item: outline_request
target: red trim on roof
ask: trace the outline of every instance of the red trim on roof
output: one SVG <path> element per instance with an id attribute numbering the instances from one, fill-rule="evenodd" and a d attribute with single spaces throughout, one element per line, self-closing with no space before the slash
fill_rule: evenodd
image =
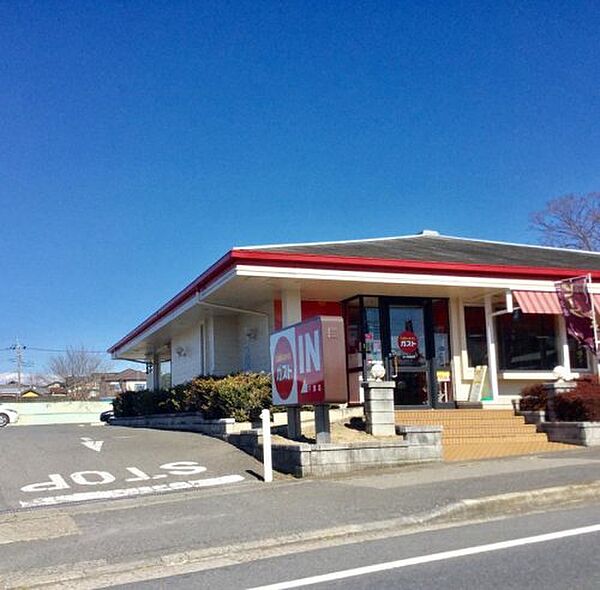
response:
<path id="1" fill-rule="evenodd" d="M 455 262 L 422 261 L 398 259 L 389 259 L 354 257 L 346 257 L 334 255 L 299 254 L 287 252 L 266 252 L 255 250 L 233 250 L 232 254 L 236 261 L 248 264 L 265 264 L 271 266 L 316 267 L 340 270 L 356 270 L 388 272 L 409 272 L 421 274 L 429 274 L 433 271 L 439 273 L 460 276 L 482 276 L 504 278 L 534 278 L 540 280 L 551 280 L 571 277 L 590 271 L 579 268 L 536 267 L 504 265 L 495 265 Z M 600 279 L 600 271 L 591 271 L 592 279 Z"/>
<path id="2" fill-rule="evenodd" d="M 133 339 L 148 328 L 198 292 L 201 289 L 207 285 L 232 266 L 232 252 L 230 251 L 210 267 L 201 275 L 145 320 L 115 344 L 108 349 L 108 353 L 112 353 Z"/>
<path id="3" fill-rule="evenodd" d="M 107 350 L 111 354 L 133 339 L 232 267 L 237 263 L 262 265 L 278 267 L 317 268 L 340 270 L 387 272 L 409 272 L 417 274 L 430 274 L 434 273 L 461 276 L 508 278 L 531 278 L 539 280 L 556 280 L 580 275 L 590 272 L 586 269 L 576 268 L 531 267 L 503 265 L 489 265 L 454 262 L 437 262 L 395 259 L 388 259 L 338 256 L 334 255 L 302 254 L 287 252 L 270 252 L 246 249 L 233 249 L 215 263 L 194 281 L 128 334 Z M 590 271 L 593 279 L 600 280 L 600 271 Z"/>

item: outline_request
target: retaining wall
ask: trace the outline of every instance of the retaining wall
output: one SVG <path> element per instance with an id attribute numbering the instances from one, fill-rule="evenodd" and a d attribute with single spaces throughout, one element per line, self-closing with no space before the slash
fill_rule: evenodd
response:
<path id="1" fill-rule="evenodd" d="M 112 410 L 112 402 L 88 401 L 59 401 L 55 402 L 1 402 L 6 407 L 16 410 L 19 414 L 19 419 L 16 425 L 38 425 L 80 423 L 93 423 L 100 422 L 99 417 L 102 412 Z"/>
<path id="2" fill-rule="evenodd" d="M 544 422 L 538 425 L 538 430 L 546 433 L 550 441 L 555 442 L 559 442 L 584 446 L 600 446 L 600 422 Z"/>
<path id="3" fill-rule="evenodd" d="M 437 426 L 404 426 L 396 428 L 399 436 L 365 442 L 312 444 L 304 443 L 272 444 L 273 467 L 278 471 L 300 477 L 324 477 L 373 468 L 395 467 L 405 464 L 442 461 L 442 449 L 441 440 L 442 428 Z M 262 461 L 262 437 L 258 429 L 229 435 L 226 440 Z"/>
<path id="4" fill-rule="evenodd" d="M 171 430 L 197 432 L 213 436 L 224 437 L 234 431 L 235 427 L 235 419 L 204 420 L 200 413 L 185 413 L 183 414 L 162 414 L 142 417 L 120 418 L 113 418 L 109 421 L 111 425 L 131 427 L 154 428 L 165 430 Z"/>

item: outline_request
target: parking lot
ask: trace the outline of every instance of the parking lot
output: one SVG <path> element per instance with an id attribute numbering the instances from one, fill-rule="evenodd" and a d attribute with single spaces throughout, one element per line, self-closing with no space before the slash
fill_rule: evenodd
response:
<path id="1" fill-rule="evenodd" d="M 0 511 L 24 509 L 40 506 L 55 506 L 95 500 L 107 500 L 156 494 L 168 494 L 218 486 L 227 486 L 257 481 L 257 474 L 261 473 L 261 463 L 223 441 L 194 433 L 174 432 L 116 427 L 105 425 L 52 425 L 48 426 L 10 426 L 0 430 Z"/>

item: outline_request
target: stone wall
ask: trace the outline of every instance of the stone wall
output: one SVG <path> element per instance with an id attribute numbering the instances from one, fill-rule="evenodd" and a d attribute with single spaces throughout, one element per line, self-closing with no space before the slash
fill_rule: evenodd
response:
<path id="1" fill-rule="evenodd" d="M 111 425 L 119 426 L 149 428 L 155 428 L 165 430 L 172 430 L 196 432 L 213 436 L 225 437 L 228 434 L 233 431 L 235 423 L 234 419 L 205 420 L 200 413 L 183 413 L 181 414 L 165 414 L 140 417 L 120 418 L 113 418 L 109 421 Z"/>
<path id="2" fill-rule="evenodd" d="M 442 460 L 441 427 L 433 426 L 403 426 L 397 428 L 398 436 L 364 442 L 315 444 L 302 443 L 272 444 L 273 468 L 280 472 L 300 477 L 324 477 L 373 468 L 395 467 L 406 464 L 438 461 Z M 227 440 L 262 461 L 262 437 L 257 429 L 227 436 Z"/>
<path id="3" fill-rule="evenodd" d="M 559 442 L 583 446 L 600 446 L 600 422 L 545 422 L 538 425 L 538 430 L 544 432 L 552 442 Z"/>

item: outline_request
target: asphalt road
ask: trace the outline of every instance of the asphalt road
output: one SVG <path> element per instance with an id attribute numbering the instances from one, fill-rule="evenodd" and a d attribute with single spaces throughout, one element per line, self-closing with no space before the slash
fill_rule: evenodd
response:
<path id="1" fill-rule="evenodd" d="M 513 589 L 542 590 L 568 589 L 589 590 L 600 588 L 600 563 L 597 558 L 597 549 L 600 544 L 600 508 L 594 506 L 564 511 L 513 517 L 502 520 L 458 527 L 304 552 L 279 558 L 267 559 L 185 575 L 117 587 L 130 590 L 178 589 L 188 588 L 276 590 L 303 587 L 325 590 L 379 590 L 408 588 L 412 590 Z M 325 581 L 313 577 L 326 576 Z M 551 534 L 555 538 L 539 537 Z M 370 568 L 367 572 L 356 568 Z M 506 544 L 498 548 L 499 541 Z"/>
<path id="2" fill-rule="evenodd" d="M 201 434 L 88 425 L 53 425 L 49 426 L 10 426 L 0 431 L 0 512 L 42 506 L 59 506 L 94 500 L 108 500 L 157 494 L 168 494 L 208 487 L 236 485 L 241 482 L 256 481 L 262 465 L 246 454 L 219 440 Z"/>
<path id="3" fill-rule="evenodd" d="M 101 427 L 17 427 L 0 433 L 0 481 L 6 505 L 65 495 L 68 502 L 0 513 L 0 578 L 7 588 L 31 587 L 34 583 L 61 583 L 70 578 L 72 588 L 85 587 L 89 580 L 99 587 L 172 576 L 168 583 L 177 584 L 189 574 L 191 587 L 214 587 L 195 577 L 202 568 L 215 587 L 237 588 L 418 555 L 458 546 L 462 534 L 456 528 L 419 542 L 416 534 L 390 542 L 414 523 L 428 523 L 463 499 L 470 499 L 469 519 L 488 515 L 475 500 L 507 493 L 510 499 L 519 491 L 519 500 L 501 504 L 501 510 L 527 512 L 539 504 L 527 502 L 532 490 L 561 488 L 565 496 L 544 505 L 544 509 L 573 500 L 572 485 L 588 489 L 599 479 L 600 449 L 588 449 L 560 454 L 458 464 L 420 465 L 326 480 L 295 480 L 281 477 L 270 485 L 255 479 L 247 472 L 260 467 L 252 459 L 220 441 L 193 434 Z M 71 502 L 73 495 L 86 489 L 106 491 L 164 485 L 164 481 L 184 486 L 178 493 L 158 493 L 94 502 Z M 230 475 L 246 478 L 238 482 L 201 489 L 188 488 L 189 482 L 212 480 Z M 37 483 L 66 484 L 51 474 L 58 475 L 71 487 L 66 490 L 21 490 Z M 107 477 L 96 472 L 108 472 L 116 481 L 98 486 L 78 483 Z M 207 469 L 203 473 L 178 475 L 172 471 L 193 469 L 199 464 Z M 498 536 L 465 537 L 470 543 L 490 542 Z M 541 526 L 514 532 L 524 535 L 545 532 Z M 540 523 L 553 526 L 551 513 Z M 223 568 L 233 563 L 245 563 L 244 567 Z M 197 464 L 164 465 L 191 460 Z M 579 526 L 574 517 L 567 526 Z M 144 479 L 165 474 L 160 480 Z M 597 492 L 587 499 L 598 501 Z M 503 532 L 513 535 L 512 525 Z"/>

